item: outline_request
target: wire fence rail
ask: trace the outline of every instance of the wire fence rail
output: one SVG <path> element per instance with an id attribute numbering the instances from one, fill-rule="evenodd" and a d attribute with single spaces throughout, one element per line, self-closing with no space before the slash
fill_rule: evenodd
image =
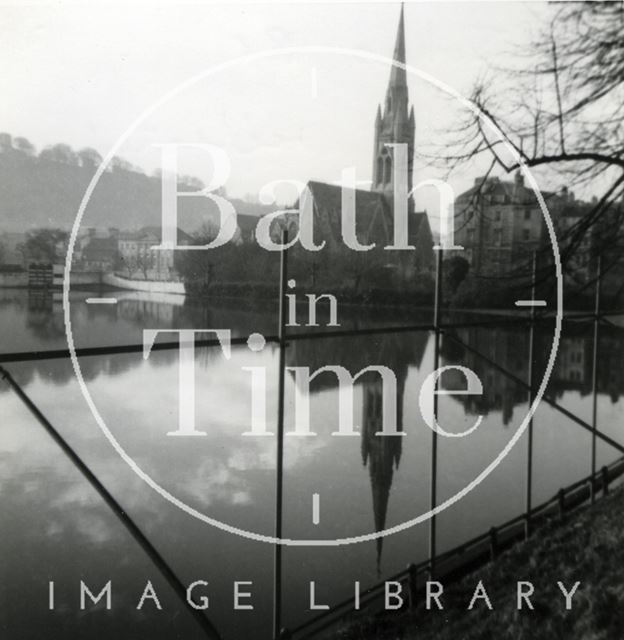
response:
<path id="1" fill-rule="evenodd" d="M 609 467 L 603 467 L 597 475 L 596 468 L 597 441 L 601 440 L 624 455 L 624 446 L 597 429 L 597 355 L 600 324 L 605 316 L 601 312 L 601 259 L 597 258 L 596 270 L 595 303 L 593 314 L 580 314 L 594 320 L 592 381 L 593 385 L 593 401 L 592 424 L 588 423 L 547 395 L 542 396 L 543 401 L 591 433 L 591 473 L 589 477 L 559 490 L 554 498 L 537 508 L 533 508 L 533 416 L 529 419 L 527 433 L 526 495 L 524 513 L 498 528 L 494 527 L 477 538 L 443 554 L 437 552 L 436 515 L 429 517 L 429 546 L 427 559 L 416 565 L 410 564 L 408 569 L 373 585 L 360 599 L 360 608 L 378 599 L 388 580 L 408 581 L 411 606 L 415 604 L 417 588 L 423 575 L 431 579 L 444 575 L 447 579 L 459 576 L 485 559 L 489 560 L 516 539 L 529 539 L 533 528 L 555 503 L 560 513 L 587 500 L 595 501 L 597 487 L 607 492 L 609 482 L 624 474 L 624 456 Z M 530 408 L 539 391 L 534 374 L 536 356 L 535 329 L 537 323 L 544 320 L 552 320 L 552 314 L 537 314 L 534 305 L 527 316 L 490 322 L 463 323 L 463 326 L 498 326 L 506 324 L 524 324 L 529 326 L 528 373 L 527 380 L 523 380 L 459 339 L 451 330 L 462 327 L 462 323 L 443 325 L 441 321 L 442 301 L 442 252 L 438 250 L 436 262 L 433 322 L 428 330 L 434 332 L 434 372 L 439 367 L 441 335 L 448 336 L 485 361 L 506 377 L 527 390 L 527 401 Z M 311 638 L 332 626 L 344 616 L 346 607 L 353 607 L 356 598 L 350 598 L 293 629 L 281 627 L 281 563 L 276 560 L 274 576 L 274 608 L 273 639 L 280 640 Z M 437 506 L 437 479 L 438 473 L 437 432 L 432 429 L 430 463 L 430 510 Z M 282 508 L 282 470 L 278 462 L 276 512 L 276 539 L 281 536 Z M 285 283 L 287 279 L 287 252 L 282 252 L 280 266 L 281 281 L 280 300 L 286 294 Z M 535 299 L 537 276 L 537 251 L 532 259 L 531 299 Z M 278 457 L 283 453 L 283 424 L 278 425 Z M 280 323 L 280 355 L 288 346 L 283 327 Z M 490 552 L 472 555 L 467 552 L 477 550 L 485 542 Z M 433 394 L 433 418 L 437 419 L 437 393 Z M 284 405 L 283 387 L 280 387 L 279 407 Z M 281 547 L 278 543 L 275 547 L 276 558 L 281 557 Z M 288 239 L 285 233 L 281 240 L 284 245 Z"/>
<path id="2" fill-rule="evenodd" d="M 520 541 L 526 540 L 526 522 L 529 518 L 535 527 L 555 519 L 563 520 L 566 513 L 588 502 L 598 491 L 607 496 L 610 486 L 624 475 L 624 456 L 609 465 L 601 468 L 595 475 L 590 475 L 558 491 L 548 500 L 531 510 L 530 514 L 522 514 L 441 554 L 436 557 L 436 579 L 452 582 L 460 579 L 472 571 L 495 559 L 504 551 Z M 415 609 L 424 591 L 425 582 L 431 579 L 431 563 L 428 559 L 415 564 L 411 564 L 405 569 L 371 586 L 361 595 L 358 613 L 370 612 L 374 604 L 383 597 L 386 582 L 399 582 L 408 596 L 406 608 Z M 335 605 L 329 610 L 291 629 L 283 629 L 278 637 L 282 640 L 303 640 L 314 637 L 341 622 L 353 612 L 355 599 L 349 598 Z"/>
<path id="3" fill-rule="evenodd" d="M 535 357 L 534 329 L 538 323 L 553 321 L 552 312 L 536 312 L 534 307 L 527 315 L 451 323 L 442 323 L 442 253 L 437 252 L 433 322 L 357 329 L 286 332 L 285 296 L 288 277 L 287 250 L 280 255 L 279 311 L 277 333 L 264 338 L 279 347 L 278 412 L 276 463 L 275 539 L 281 539 L 283 523 L 283 486 L 285 366 L 288 346 L 296 341 L 423 331 L 433 332 L 435 337 L 434 359 L 437 370 L 440 356 L 440 340 L 443 335 L 455 340 L 527 391 L 529 406 L 537 390 L 532 367 Z M 517 540 L 529 538 L 533 526 L 558 513 L 561 517 L 568 510 L 608 492 L 609 485 L 624 475 L 624 456 L 608 466 L 596 470 L 596 441 L 600 440 L 624 455 L 624 446 L 597 429 L 596 393 L 597 349 L 600 325 L 612 312 L 602 312 L 600 306 L 600 262 L 598 262 L 594 313 L 579 313 L 563 319 L 569 321 L 594 320 L 594 352 L 592 376 L 594 398 L 591 424 L 583 420 L 546 395 L 542 400 L 592 434 L 592 472 L 588 477 L 558 491 L 556 495 L 538 507 L 532 506 L 532 419 L 529 424 L 529 441 L 526 476 L 527 482 L 526 507 L 523 514 L 468 541 L 451 550 L 438 554 L 436 548 L 436 518 L 430 518 L 428 558 L 370 587 L 361 597 L 360 607 L 372 606 L 379 597 L 387 580 L 403 582 L 409 594 L 409 606 L 414 607 L 425 577 L 442 576 L 448 580 L 463 575 L 467 570 L 493 558 Z M 70 358 L 69 348 L 0 354 L 0 374 L 38 421 L 128 530 L 180 598 L 186 604 L 188 595 L 180 579 L 140 528 L 28 396 L 2 364 Z M 508 326 L 529 326 L 530 336 L 528 357 L 530 362 L 528 381 L 523 380 L 462 341 L 452 332 L 458 328 Z M 311 638 L 344 619 L 346 608 L 353 605 L 353 598 L 341 602 L 314 618 L 289 630 L 282 627 L 282 545 L 274 544 L 273 601 L 273 639 Z M 143 344 L 78 348 L 74 351 L 75 358 L 143 352 Z M 437 504 L 437 434 L 432 430 L 430 493 L 430 505 L 433 510 Z M 207 638 L 220 638 L 218 631 L 200 610 L 188 608 Z M 153 350 L 179 349 L 179 342 L 155 342 Z M 198 339 L 195 344 L 197 348 L 218 346 L 218 340 Z M 231 340 L 232 345 L 246 344 L 247 338 L 236 337 Z M 437 408 L 434 393 L 434 417 Z M 288 242 L 284 234 L 283 245 Z M 535 258 L 533 265 L 535 283 Z"/>
<path id="4" fill-rule="evenodd" d="M 187 589 L 165 559 L 123 507 L 91 470 L 88 466 L 46 417 L 5 368 L 0 365 L 0 377 L 5 380 L 21 401 L 87 481 L 95 490 L 124 526 L 154 564 L 179 598 L 186 603 L 187 599 Z M 213 624 L 198 610 L 190 608 L 191 614 L 205 634 L 207 638 L 219 640 L 220 636 Z"/>

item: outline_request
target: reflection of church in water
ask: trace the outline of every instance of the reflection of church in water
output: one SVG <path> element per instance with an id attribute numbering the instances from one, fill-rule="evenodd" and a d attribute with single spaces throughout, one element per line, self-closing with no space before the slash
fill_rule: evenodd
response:
<path id="1" fill-rule="evenodd" d="M 393 479 L 394 469 L 399 467 L 402 449 L 402 436 L 375 436 L 382 428 L 382 399 L 383 395 L 382 380 L 378 375 L 363 384 L 363 402 L 361 452 L 364 466 L 368 465 L 371 484 L 375 531 L 379 532 L 385 529 L 390 492 Z M 397 426 L 399 431 L 403 431 L 403 403 L 405 382 L 407 375 L 407 363 L 400 363 L 400 369 L 394 369 L 397 383 Z M 379 572 L 383 543 L 383 538 L 376 539 L 377 551 L 377 566 Z"/>
<path id="2" fill-rule="evenodd" d="M 315 371 L 329 364 L 344 367 L 353 377 L 370 365 L 385 366 L 395 373 L 396 385 L 397 429 L 403 431 L 403 411 L 405 384 L 410 366 L 420 368 L 426 346 L 430 336 L 429 332 L 417 332 L 407 337 L 401 333 L 389 333 L 378 336 L 363 336 L 294 341 L 287 350 L 287 366 L 306 366 Z M 354 386 L 362 391 L 361 454 L 363 465 L 368 468 L 372 498 L 373 515 L 375 531 L 381 531 L 385 529 L 393 477 L 401 458 L 403 436 L 378 436 L 374 434 L 382 429 L 382 378 L 377 372 L 366 372 L 356 379 Z M 315 393 L 338 388 L 337 376 L 330 372 L 323 372 L 311 381 L 310 392 Z M 376 540 L 378 566 L 381 559 L 383 538 Z"/>

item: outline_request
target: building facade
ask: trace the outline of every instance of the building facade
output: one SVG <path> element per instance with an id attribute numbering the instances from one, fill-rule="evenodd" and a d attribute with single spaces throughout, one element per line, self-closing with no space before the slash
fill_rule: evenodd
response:
<path id="1" fill-rule="evenodd" d="M 455 244 L 465 248 L 457 253 L 468 261 L 473 274 L 488 277 L 517 275 L 521 277 L 528 275 L 534 251 L 550 246 L 551 241 L 541 207 L 533 190 L 526 186 L 522 174 L 518 170 L 512 180 L 504 180 L 498 177 L 476 178 L 472 187 L 456 198 L 455 205 Z M 557 192 L 541 192 L 552 220 L 562 261 L 563 273 L 566 282 L 581 284 L 588 282 L 595 274 L 595 257 L 598 241 L 598 225 L 579 233 L 581 222 L 594 205 L 575 199 L 573 193 L 564 188 Z M 541 265 L 548 261 L 546 257 L 540 257 Z"/>
<path id="2" fill-rule="evenodd" d="M 538 202 L 532 190 L 525 186 L 523 177 L 518 171 L 512 181 L 504 181 L 497 177 L 484 178 L 480 177 L 475 179 L 474 186 L 459 196 L 455 203 L 455 244 L 465 248 L 459 254 L 469 262 L 473 273 L 487 275 L 508 272 L 522 262 L 527 260 L 543 241 L 544 237 L 543 216 Z M 550 206 L 553 194 L 542 193 Z"/>
<path id="3" fill-rule="evenodd" d="M 161 244 L 162 231 L 160 227 L 144 227 L 138 231 L 120 233 L 118 241 L 118 259 L 116 267 L 125 277 L 150 280 L 169 281 L 178 279 L 175 263 L 175 253 L 173 249 L 159 249 L 153 248 Z M 177 229 L 177 246 L 189 245 L 192 243 L 192 238 L 182 230 Z"/>

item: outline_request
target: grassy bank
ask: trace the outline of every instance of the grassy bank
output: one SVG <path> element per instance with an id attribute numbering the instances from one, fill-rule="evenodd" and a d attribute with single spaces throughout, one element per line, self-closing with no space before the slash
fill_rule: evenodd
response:
<path id="1" fill-rule="evenodd" d="M 536 531 L 529 541 L 517 545 L 498 559 L 456 584 L 445 587 L 441 601 L 445 610 L 426 610 L 422 601 L 413 612 L 389 614 L 363 620 L 335 633 L 330 637 L 342 640 L 357 640 L 373 638 L 381 640 L 448 640 L 523 639 L 618 640 L 624 638 L 624 490 L 620 488 L 594 505 L 570 514 L 563 523 L 553 522 Z M 517 610 L 517 581 L 531 581 L 535 591 L 530 599 L 535 609 Z M 488 611 L 484 599 L 478 599 L 472 610 L 466 610 L 481 579 L 494 609 Z M 571 601 L 571 610 L 566 610 L 564 597 L 558 585 L 559 580 L 568 590 L 579 580 L 580 584 Z"/>

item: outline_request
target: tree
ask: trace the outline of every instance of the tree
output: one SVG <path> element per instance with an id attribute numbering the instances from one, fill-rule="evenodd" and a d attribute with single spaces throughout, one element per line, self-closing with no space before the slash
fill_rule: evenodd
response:
<path id="1" fill-rule="evenodd" d="M 444 289 L 452 295 L 455 294 L 461 283 L 465 280 L 470 268 L 470 264 L 464 257 L 458 256 L 453 256 L 449 259 L 444 261 Z"/>
<path id="2" fill-rule="evenodd" d="M 35 146 L 27 139 L 23 137 L 15 137 L 13 143 L 13 145 L 16 150 L 21 152 L 28 156 L 33 157 L 36 152 Z"/>
<path id="3" fill-rule="evenodd" d="M 204 188 L 205 184 L 198 178 L 194 176 L 188 175 L 184 175 L 179 179 L 181 186 L 186 186 L 192 188 L 196 190 L 200 190 Z"/>
<path id="4" fill-rule="evenodd" d="M 120 257 L 120 263 L 125 269 L 127 273 L 130 280 L 138 268 L 138 259 L 134 256 L 127 256 L 125 257 Z"/>
<path id="5" fill-rule="evenodd" d="M 135 263 L 136 269 L 141 272 L 145 280 L 147 280 L 149 272 L 152 267 L 153 260 L 151 253 L 140 253 L 136 255 Z"/>
<path id="6" fill-rule="evenodd" d="M 203 292 L 207 291 L 215 279 L 216 269 L 214 251 L 208 250 L 204 251 L 177 251 L 174 257 L 176 268 L 184 282 L 191 287 L 198 289 Z M 204 226 L 201 230 L 194 235 L 193 242 L 194 245 L 204 245 L 212 240 L 212 230 Z M 217 250 L 222 258 L 225 252 L 232 249 L 231 245 L 227 245 Z"/>
<path id="7" fill-rule="evenodd" d="M 487 156 L 490 162 L 488 174 L 497 167 L 508 173 L 518 170 L 521 164 L 558 176 L 569 187 L 601 189 L 601 194 L 578 222 L 565 231 L 562 255 L 564 262 L 573 257 L 586 235 L 599 227 L 603 245 L 600 252 L 611 252 L 613 265 L 622 245 L 622 218 L 624 210 L 620 200 L 624 193 L 624 10 L 622 2 L 556 3 L 549 23 L 541 29 L 528 49 L 529 53 L 521 52 L 522 67 L 513 69 L 500 69 L 474 84 L 471 98 L 482 114 L 469 113 L 454 131 L 450 149 L 442 154 L 450 170 L 478 157 Z M 502 134 L 496 133 L 492 123 Z"/>
<path id="8" fill-rule="evenodd" d="M 351 283 L 351 294 L 357 295 L 367 288 L 383 288 L 389 286 L 389 272 L 387 268 L 387 253 L 378 247 L 366 252 L 357 251 L 341 246 L 333 257 L 334 263 L 333 268 L 336 273 L 343 273 L 349 276 Z"/>
<path id="9" fill-rule="evenodd" d="M 55 145 L 47 147 L 40 152 L 39 156 L 40 160 L 53 162 L 77 166 L 79 162 L 77 154 L 73 151 L 69 145 L 60 143 Z"/>
<path id="10" fill-rule="evenodd" d="M 109 165 L 110 171 L 125 171 L 127 172 L 132 171 L 132 167 L 131 163 L 124 159 L 118 156 L 114 156 L 111 160 Z"/>
<path id="11" fill-rule="evenodd" d="M 87 168 L 92 170 L 96 168 L 100 165 L 102 161 L 102 157 L 97 150 L 87 147 L 80 150 L 77 154 L 82 167 Z"/>
<path id="12" fill-rule="evenodd" d="M 4 132 L 0 132 L 0 153 L 4 153 L 13 149 L 12 142 L 12 136 L 9 134 Z"/>
<path id="13" fill-rule="evenodd" d="M 65 244 L 68 237 L 68 233 L 60 229 L 41 229 L 28 233 L 24 245 L 24 251 L 28 260 L 40 262 L 54 263 L 59 256 L 59 246 Z"/>

